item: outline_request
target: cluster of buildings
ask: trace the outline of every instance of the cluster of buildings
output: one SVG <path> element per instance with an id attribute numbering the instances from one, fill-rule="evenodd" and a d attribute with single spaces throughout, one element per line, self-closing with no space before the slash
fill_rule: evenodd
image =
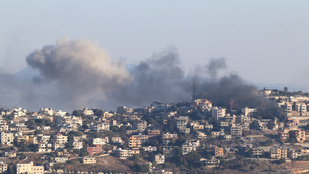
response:
<path id="1" fill-rule="evenodd" d="M 44 162 L 36 165 L 32 161 L 22 160 L 16 164 L 16 173 L 44 173 L 52 172 L 55 164 L 64 164 L 76 158 L 76 153 L 83 165 L 97 164 L 97 158 L 108 155 L 112 155 L 121 159 L 132 159 L 135 155 L 142 158 L 138 165 L 147 165 L 150 170 L 158 168 L 157 173 L 164 171 L 159 167 L 174 157 L 180 149 L 182 159 L 194 151 L 203 152 L 200 161 L 200 165 L 206 168 L 220 166 L 220 159 L 234 159 L 238 153 L 247 154 L 246 158 L 262 158 L 272 160 L 292 160 L 308 155 L 306 127 L 308 123 L 307 112 L 307 97 L 297 97 L 277 96 L 266 90 L 259 92 L 267 98 L 274 98 L 287 116 L 288 120 L 268 119 L 262 119 L 257 116 L 257 108 L 239 108 L 233 100 L 229 108 L 225 108 L 221 106 L 213 106 L 212 102 L 206 99 L 198 99 L 184 104 L 180 103 L 163 103 L 155 102 L 145 108 L 129 108 L 124 106 L 118 107 L 116 112 L 108 112 L 96 109 L 90 109 L 86 108 L 72 114 L 61 111 L 56 111 L 50 108 L 43 108 L 38 112 L 32 112 L 20 108 L 0 110 L 0 146 L 6 150 L 4 155 L 8 158 L 16 158 L 20 152 L 28 152 L 41 153 L 46 155 L 51 154 L 49 158 L 44 158 Z M 8 164 L 0 162 L 0 174 L 8 171 Z M 153 158 L 143 158 L 144 152 Z M 271 135 L 276 139 L 271 139 L 264 135 Z M 200 113 L 192 118 L 192 113 Z M 294 148 L 296 143 L 299 148 Z"/>

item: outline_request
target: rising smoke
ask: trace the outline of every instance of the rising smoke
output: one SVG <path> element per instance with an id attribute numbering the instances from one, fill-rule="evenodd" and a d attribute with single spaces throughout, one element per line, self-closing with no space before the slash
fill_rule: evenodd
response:
<path id="1" fill-rule="evenodd" d="M 167 102 L 179 101 L 190 98 L 190 94 L 183 91 L 183 86 L 186 85 L 185 74 L 181 66 L 178 55 L 175 48 L 168 48 L 159 54 L 155 54 L 150 58 L 144 61 L 141 61 L 132 71 L 134 78 L 132 83 L 124 86 L 118 90 L 114 91 L 110 96 L 112 98 L 118 103 L 121 103 L 125 105 L 130 104 L 133 106 L 139 106 L 148 104 L 154 101 Z"/>
<path id="2" fill-rule="evenodd" d="M 57 42 L 56 45 L 46 46 L 40 50 L 36 50 L 28 56 L 26 60 L 29 66 L 35 69 L 38 69 L 40 73 L 40 77 L 35 77 L 33 81 L 36 83 L 47 83 L 55 82 L 58 92 L 58 100 L 65 103 L 70 103 L 75 108 L 81 107 L 85 106 L 90 99 L 98 97 L 104 98 L 106 92 L 116 90 L 120 87 L 130 82 L 132 78 L 129 72 L 127 71 L 123 62 L 112 61 L 107 52 L 101 49 L 95 44 L 88 40 L 77 40 L 73 41 L 68 39 L 62 39 Z"/>
<path id="3" fill-rule="evenodd" d="M 227 69 L 226 60 L 225 58 L 212 59 L 207 63 L 195 69 L 193 75 L 187 75 L 184 71 L 175 48 L 169 48 L 141 62 L 135 66 L 128 72 L 123 62 L 112 61 L 107 53 L 88 40 L 74 40 L 64 39 L 57 42 L 56 45 L 46 46 L 40 50 L 36 50 L 27 57 L 27 61 L 28 65 L 35 69 L 39 69 L 39 76 L 35 77 L 33 81 L 36 84 L 54 84 L 53 89 L 56 93 L 58 105 L 67 105 L 68 102 L 72 109 L 78 109 L 89 105 L 89 102 L 92 107 L 111 108 L 123 105 L 131 107 L 135 107 L 147 105 L 154 101 L 165 102 L 177 102 L 191 99 L 192 95 L 196 98 L 206 98 L 212 101 L 214 105 L 226 107 L 228 108 L 231 101 L 237 103 L 239 107 L 263 107 L 263 112 L 270 112 L 274 113 L 272 109 L 276 110 L 275 106 L 257 95 L 258 89 L 254 86 L 246 83 L 236 74 L 229 74 L 222 77 L 217 77 L 220 72 Z M 271 105 L 271 109 L 266 109 Z"/>

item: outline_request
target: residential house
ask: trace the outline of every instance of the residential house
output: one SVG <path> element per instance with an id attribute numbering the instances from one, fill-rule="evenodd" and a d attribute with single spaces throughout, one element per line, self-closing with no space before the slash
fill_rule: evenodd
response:
<path id="1" fill-rule="evenodd" d="M 207 137 L 207 135 L 203 132 L 197 131 L 196 134 L 197 138 L 200 139 L 206 139 Z"/>
<path id="2" fill-rule="evenodd" d="M 94 113 L 92 109 L 84 108 L 83 110 L 83 114 L 86 116 L 94 115 Z"/>
<path id="3" fill-rule="evenodd" d="M 141 147 L 145 150 L 143 151 L 150 152 L 156 152 L 157 151 L 157 147 L 153 146 L 149 146 L 147 147 Z"/>
<path id="4" fill-rule="evenodd" d="M 1 126 L 0 124 L 0 131 L 2 132 L 9 131 L 9 125 L 2 124 Z"/>
<path id="5" fill-rule="evenodd" d="M 225 135 L 224 130 L 224 129 L 219 130 L 221 131 L 213 131 L 211 132 L 212 138 L 217 138 L 221 136 L 224 136 Z"/>
<path id="6" fill-rule="evenodd" d="M 109 138 L 107 137 L 103 138 L 94 138 L 93 141 L 93 145 L 104 145 L 109 143 Z"/>
<path id="7" fill-rule="evenodd" d="M 220 163 L 220 160 L 213 157 L 209 160 L 205 158 L 201 158 L 200 161 L 203 166 L 210 168 L 219 167 Z"/>
<path id="8" fill-rule="evenodd" d="M 79 150 L 83 148 L 83 142 L 81 141 L 75 141 L 71 144 L 73 145 L 73 149 L 78 149 Z"/>
<path id="9" fill-rule="evenodd" d="M 83 158 L 83 164 L 95 164 L 96 162 L 96 161 L 95 157 L 86 156 L 84 157 Z"/>
<path id="10" fill-rule="evenodd" d="M 152 130 L 148 129 L 147 132 L 149 138 L 159 136 L 160 134 L 160 130 Z"/>
<path id="11" fill-rule="evenodd" d="M 54 159 L 55 163 L 66 163 L 68 161 L 68 157 L 55 157 Z"/>
<path id="12" fill-rule="evenodd" d="M 200 141 L 198 140 L 188 140 L 182 145 L 182 149 L 183 155 L 185 155 L 191 152 L 192 151 L 196 151 L 197 147 L 200 145 Z"/>
<path id="13" fill-rule="evenodd" d="M 38 146 L 38 152 L 52 152 L 52 144 L 51 143 L 43 142 L 41 143 L 39 143 Z M 57 149 L 56 147 L 55 149 Z"/>
<path id="14" fill-rule="evenodd" d="M 51 116 L 55 114 L 55 111 L 51 108 L 41 108 L 39 112 L 39 114 L 41 114 Z"/>
<path id="15" fill-rule="evenodd" d="M 116 143 L 123 144 L 123 141 L 121 137 L 112 137 L 111 140 L 112 143 Z"/>
<path id="16" fill-rule="evenodd" d="M 162 154 L 159 154 L 155 155 L 155 160 L 157 164 L 164 164 L 165 162 L 165 156 Z"/>

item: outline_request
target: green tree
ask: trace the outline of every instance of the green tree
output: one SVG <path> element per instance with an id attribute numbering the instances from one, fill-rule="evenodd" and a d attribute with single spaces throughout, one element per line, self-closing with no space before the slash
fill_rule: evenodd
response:
<path id="1" fill-rule="evenodd" d="M 94 115 L 97 116 L 103 116 L 104 114 L 103 110 L 101 109 L 93 109 Z"/>
<path id="2" fill-rule="evenodd" d="M 16 172 L 14 170 L 13 166 L 11 165 L 8 167 L 7 174 L 15 174 Z"/>
<path id="3" fill-rule="evenodd" d="M 260 126 L 257 120 L 254 120 L 251 124 L 250 122 L 249 128 L 252 129 L 256 130 L 260 130 Z"/>
<path id="4" fill-rule="evenodd" d="M 33 119 L 30 119 L 24 123 L 26 124 L 28 128 L 32 130 L 37 128 L 37 125 Z"/>
<path id="5" fill-rule="evenodd" d="M 84 114 L 82 110 L 74 110 L 72 114 L 72 115 L 76 116 L 80 116 L 78 117 L 83 116 L 84 116 Z"/>
<path id="6" fill-rule="evenodd" d="M 190 152 L 187 156 L 187 160 L 188 164 L 194 167 L 198 167 L 200 163 L 200 161 L 201 155 L 195 151 Z"/>

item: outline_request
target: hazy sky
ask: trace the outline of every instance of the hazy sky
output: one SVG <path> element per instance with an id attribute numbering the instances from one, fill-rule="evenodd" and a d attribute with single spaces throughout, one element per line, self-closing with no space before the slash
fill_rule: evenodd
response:
<path id="1" fill-rule="evenodd" d="M 94 1 L 64 0 L 44 1 L 8 1 L 0 0 L 0 72 L 13 73 L 19 71 L 27 66 L 25 59 L 28 54 L 36 49 L 40 49 L 44 46 L 54 44 L 58 40 L 64 37 L 75 39 L 81 38 L 90 39 L 109 52 L 114 60 L 123 59 L 128 63 L 133 64 L 151 56 L 154 52 L 160 52 L 167 47 L 172 46 L 177 49 L 181 60 L 187 71 L 199 64 L 203 64 L 211 58 L 226 57 L 229 71 L 235 71 L 246 80 L 258 83 L 277 84 L 308 84 L 309 88 L 308 70 L 309 60 L 309 1 L 286 1 L 282 0 L 272 1 L 267 0 L 251 1 L 183 1 L 179 0 L 159 1 L 119 1 L 115 0 L 109 1 L 98 0 Z"/>

